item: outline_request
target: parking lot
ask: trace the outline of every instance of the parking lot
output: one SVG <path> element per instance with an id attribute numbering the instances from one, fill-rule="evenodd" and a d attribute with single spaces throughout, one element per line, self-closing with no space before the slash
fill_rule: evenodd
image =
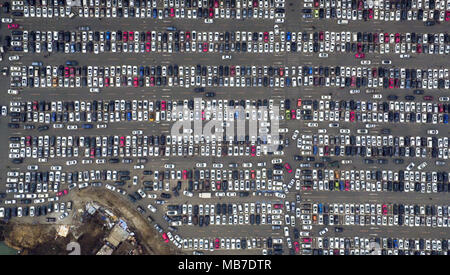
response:
<path id="1" fill-rule="evenodd" d="M 143 16 L 136 16 L 138 6 L 124 10 L 129 1 L 80 1 L 84 6 L 65 10 L 61 2 L 50 15 L 47 4 L 37 1 L 11 1 L 8 14 L 2 6 L 0 35 L 3 48 L 0 81 L 3 87 L 0 145 L 1 157 L 0 219 L 31 223 L 70 223 L 73 195 L 81 189 L 104 189 L 121 194 L 124 204 L 142 214 L 161 235 L 161 240 L 189 254 L 368 254 L 373 252 L 387 254 L 447 254 L 449 234 L 448 115 L 450 111 L 449 74 L 448 2 L 437 1 L 420 8 L 405 0 L 405 7 L 411 6 L 411 19 L 401 19 L 403 7 L 389 9 L 394 19 L 380 20 L 381 9 L 362 1 L 348 1 L 350 17 L 332 16 L 333 1 L 203 1 L 205 16 L 198 17 L 199 4 L 188 1 L 159 1 L 139 1 Z M 196 125 L 214 124 L 219 125 L 213 135 L 199 133 Z M 421 9 L 423 14 L 439 9 L 425 20 L 414 19 L 414 12 Z M 173 126 L 181 123 L 191 126 L 174 135 Z M 251 121 L 257 121 L 258 129 L 252 132 Z"/>

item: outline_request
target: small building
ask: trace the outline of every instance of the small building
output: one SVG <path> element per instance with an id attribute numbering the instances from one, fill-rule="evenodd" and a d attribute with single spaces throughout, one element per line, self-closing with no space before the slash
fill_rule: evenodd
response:
<path id="1" fill-rule="evenodd" d="M 111 255 L 113 252 L 114 251 L 113 248 L 112 248 L 106 244 L 102 246 L 100 250 L 95 254 L 98 255 Z"/>
<path id="2" fill-rule="evenodd" d="M 67 237 L 67 236 L 69 232 L 69 226 L 67 225 L 60 225 L 58 228 L 57 232 L 57 236 L 63 237 L 63 238 Z"/>
<path id="3" fill-rule="evenodd" d="M 121 242 L 122 242 L 128 238 L 129 234 L 118 222 L 112 229 L 109 235 L 106 239 L 106 241 L 110 243 L 113 246 L 117 248 Z"/>

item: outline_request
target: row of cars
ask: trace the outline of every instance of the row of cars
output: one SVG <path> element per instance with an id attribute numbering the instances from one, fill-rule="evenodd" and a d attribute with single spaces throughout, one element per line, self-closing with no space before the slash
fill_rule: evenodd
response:
<path id="1" fill-rule="evenodd" d="M 355 52 L 357 48 L 363 52 L 372 52 L 389 53 L 389 45 L 393 47 L 395 51 L 419 53 L 433 53 L 435 48 L 448 52 L 448 33 L 435 34 L 407 33 L 403 34 L 395 33 L 340 32 L 321 31 L 312 33 L 283 31 L 279 32 L 247 32 L 243 31 L 229 32 L 216 32 L 178 31 L 172 32 L 140 31 L 83 31 L 79 32 L 59 31 L 42 31 L 13 30 L 11 46 L 22 47 L 25 52 L 63 52 L 67 53 L 80 52 L 84 53 L 88 51 L 97 53 L 106 51 L 138 53 L 145 52 L 171 51 L 178 52 L 196 52 L 198 47 L 199 52 L 220 51 L 252 52 L 256 45 L 256 52 L 261 52 L 258 48 L 265 47 L 264 51 L 274 51 L 302 52 L 302 46 L 305 53 L 312 46 L 314 53 L 320 45 L 320 52 L 349 51 Z"/>
<path id="2" fill-rule="evenodd" d="M 8 47 L 11 46 L 14 52 L 34 53 L 63 53 L 67 54 L 80 53 L 92 53 L 96 54 L 107 53 L 157 53 L 161 52 L 168 53 L 238 53 L 273 53 L 288 52 L 309 53 L 318 53 L 319 57 L 326 58 L 333 53 L 357 53 L 356 58 L 365 59 L 366 53 L 385 54 L 393 53 L 400 54 L 400 58 L 410 58 L 412 54 L 449 54 L 450 46 L 438 43 L 428 44 L 398 43 L 393 45 L 382 43 L 383 44 L 354 42 L 335 42 L 331 41 L 319 42 L 278 42 L 271 43 L 259 42 L 232 42 L 228 43 L 212 42 L 109 42 L 95 42 L 91 41 L 87 42 L 48 42 L 22 41 L 20 36 L 13 36 L 11 43 L 9 37 L 6 39 Z M 231 59 L 231 55 L 223 55 L 223 59 Z M 370 64 L 370 60 L 361 60 L 365 64 Z M 12 62 L 19 59 L 11 59 Z"/>
<path id="3" fill-rule="evenodd" d="M 84 18 L 143 18 L 166 19 L 204 19 L 206 23 L 213 23 L 212 19 L 274 19 L 279 23 L 283 23 L 285 15 L 284 5 L 284 1 L 276 1 L 278 7 L 274 6 L 274 1 L 266 2 L 266 4 L 259 7 L 251 2 L 247 5 L 241 5 L 240 2 L 232 1 L 226 1 L 226 7 L 219 7 L 219 2 L 204 2 L 205 5 L 199 4 L 202 1 L 191 0 L 181 2 L 187 6 L 171 7 L 154 7 L 154 5 L 141 5 L 139 0 L 133 3 L 139 3 L 135 6 L 124 5 L 116 6 L 94 6 L 84 5 L 81 7 L 59 6 L 44 6 L 24 5 L 18 1 L 12 1 L 23 5 L 13 5 L 12 8 L 14 16 L 34 17 L 43 18 L 50 18 L 67 17 L 72 18 L 77 15 Z"/>
<path id="4" fill-rule="evenodd" d="M 348 24 L 348 20 L 358 20 L 405 21 L 424 21 L 426 26 L 432 26 L 439 22 L 450 21 L 450 12 L 448 12 L 448 5 L 443 1 L 427 1 L 423 3 L 420 1 L 410 1 L 412 0 L 394 2 L 384 1 L 352 1 L 348 5 L 339 0 L 335 1 L 325 0 L 326 1 L 312 0 L 308 0 L 303 3 L 303 18 L 337 19 L 339 24 Z"/>
<path id="5" fill-rule="evenodd" d="M 165 120 L 169 121 L 186 120 L 218 120 L 231 121 L 241 119 L 253 120 L 284 119 L 298 119 L 318 121 L 344 122 L 356 122 L 360 121 L 364 123 L 389 122 L 403 123 L 407 122 L 426 123 L 447 123 L 449 110 L 448 97 L 439 97 L 440 103 L 404 101 L 358 101 L 350 100 L 332 101 L 330 96 L 323 96 L 321 100 L 303 100 L 299 98 L 293 101 L 297 103 L 291 107 L 291 99 L 279 100 L 229 100 L 225 99 L 211 100 L 181 100 L 177 101 L 165 100 L 135 100 L 131 101 L 121 100 L 99 101 L 55 101 L 51 102 L 39 101 L 22 102 L 11 101 L 9 109 L 6 105 L 2 107 L 2 115 L 8 115 L 14 118 L 10 122 L 21 121 L 46 123 L 83 121 L 105 123 L 123 121 L 154 121 Z M 368 129 L 357 129 L 358 134 L 368 134 Z M 343 135 L 348 132 L 345 128 L 339 131 Z M 388 99 L 399 99 L 393 95 L 388 95 Z M 427 100 L 433 100 L 433 96 L 423 96 Z M 274 107 L 280 110 L 281 114 L 275 114 Z M 423 93 L 423 90 L 415 90 L 414 94 Z M 326 133 L 326 129 L 320 129 L 320 133 Z M 439 134 L 430 130 L 430 134 Z M 338 127 L 331 124 L 330 127 Z"/>
<path id="6" fill-rule="evenodd" d="M 428 137 L 422 137 L 418 136 L 414 137 L 373 136 L 358 136 L 340 135 L 335 136 L 331 135 L 318 135 L 319 141 L 318 143 L 316 134 L 315 141 L 311 139 L 298 138 L 296 144 L 301 151 L 299 156 L 310 156 L 313 160 L 315 156 L 325 158 L 328 156 L 359 156 L 363 157 L 366 164 L 387 164 L 388 160 L 382 157 L 412 157 L 423 158 L 428 157 L 444 159 L 448 159 L 448 144 L 446 138 Z M 394 164 L 403 164 L 405 161 L 395 159 Z M 440 163 L 436 165 L 446 165 Z M 438 130 L 429 130 L 433 132 Z"/>
<path id="7" fill-rule="evenodd" d="M 418 239 L 402 237 L 397 238 L 385 237 L 368 238 L 355 236 L 356 237 L 326 237 L 308 238 L 303 241 L 306 243 L 310 243 L 312 248 L 308 251 L 314 255 L 448 255 L 448 246 L 449 240 L 445 239 Z"/>
<path id="8" fill-rule="evenodd" d="M 361 87 L 399 89 L 449 89 L 448 69 L 425 69 L 348 67 L 298 67 L 298 75 L 294 71 L 290 77 L 283 68 L 247 66 L 189 66 L 183 67 L 173 66 L 171 73 L 166 66 L 140 67 L 139 66 L 123 66 L 112 66 L 113 70 L 109 67 L 86 66 L 80 67 L 55 66 L 48 68 L 35 66 L 23 67 L 12 66 L 10 71 L 11 79 L 11 87 L 68 87 L 72 88 L 84 86 L 95 87 L 158 87 L 162 86 L 197 87 L 286 87 L 309 86 L 340 87 Z M 32 72 L 32 76 L 28 76 Z"/>
<path id="9" fill-rule="evenodd" d="M 203 32 L 194 30 L 190 31 L 128 31 L 124 30 L 112 31 L 52 31 L 28 30 L 14 30 L 20 26 L 16 24 L 8 24 L 8 28 L 12 29 L 11 34 L 20 38 L 12 39 L 18 41 L 71 43 L 74 42 L 112 42 L 122 43 L 131 42 L 172 42 L 176 43 L 183 42 L 217 42 L 221 43 L 240 42 L 262 42 L 266 43 L 283 42 L 336 42 L 390 44 L 408 43 L 417 44 L 441 44 L 445 45 L 449 43 L 449 38 L 447 33 L 429 33 L 409 32 L 403 33 L 373 32 L 356 32 L 344 31 L 340 32 L 328 31 L 318 31 L 312 32 L 302 31 L 280 31 L 278 26 L 272 31 L 251 32 L 249 31 L 215 31 Z"/>

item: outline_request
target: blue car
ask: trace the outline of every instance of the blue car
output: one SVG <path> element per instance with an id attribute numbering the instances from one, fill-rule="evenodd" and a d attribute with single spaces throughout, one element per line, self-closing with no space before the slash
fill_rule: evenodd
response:
<path id="1" fill-rule="evenodd" d="M 290 77 L 286 77 L 286 86 L 289 87 L 291 86 L 291 78 Z"/>
<path id="2" fill-rule="evenodd" d="M 316 155 L 317 155 L 318 151 L 318 148 L 315 144 L 313 147 L 313 154 Z"/>
<path id="3" fill-rule="evenodd" d="M 131 112 L 127 112 L 127 120 L 130 121 L 132 120 Z"/>
<path id="4" fill-rule="evenodd" d="M 82 128 L 86 129 L 90 129 L 94 127 L 93 126 L 92 124 L 84 124 L 83 123 Z"/>
<path id="5" fill-rule="evenodd" d="M 108 42 L 111 38 L 111 33 L 112 32 L 108 31 L 106 33 L 106 40 L 108 40 Z"/>
<path id="6" fill-rule="evenodd" d="M 446 124 L 448 124 L 448 114 L 444 114 L 443 117 L 443 122 Z"/>
<path id="7" fill-rule="evenodd" d="M 307 68 L 309 69 L 308 74 L 311 75 L 313 74 L 313 68 L 311 67 Z"/>
<path id="8" fill-rule="evenodd" d="M 291 41 L 291 32 L 287 32 L 286 35 L 286 39 L 287 41 Z"/>
<path id="9" fill-rule="evenodd" d="M 344 191 L 344 182 L 343 181 L 339 181 L 339 187 L 340 191 Z"/>
<path id="10" fill-rule="evenodd" d="M 153 18 L 157 18 L 157 10 L 155 7 L 152 12 L 152 14 Z"/>

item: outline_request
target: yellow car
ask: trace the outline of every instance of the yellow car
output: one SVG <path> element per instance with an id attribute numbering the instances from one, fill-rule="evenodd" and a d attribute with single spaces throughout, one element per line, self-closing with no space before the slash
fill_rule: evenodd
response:
<path id="1" fill-rule="evenodd" d="M 314 17 L 317 18 L 319 17 L 319 10 L 317 9 L 315 10 L 314 11 Z"/>

